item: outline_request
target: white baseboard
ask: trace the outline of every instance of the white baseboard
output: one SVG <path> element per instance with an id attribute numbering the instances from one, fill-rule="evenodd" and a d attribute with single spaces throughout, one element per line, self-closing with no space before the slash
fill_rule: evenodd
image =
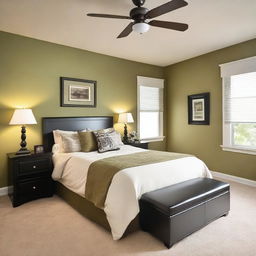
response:
<path id="1" fill-rule="evenodd" d="M 9 188 L 10 188 L 11 192 L 12 191 L 12 187 L 7 187 L 4 187 L 0 188 L 0 196 L 4 196 L 9 194 L 8 193 Z"/>
<path id="2" fill-rule="evenodd" d="M 256 187 L 256 181 L 248 179 L 243 178 L 236 176 L 226 174 L 218 172 L 212 171 L 211 170 L 212 175 L 217 178 L 221 178 L 232 181 L 246 185 L 254 187 Z"/>

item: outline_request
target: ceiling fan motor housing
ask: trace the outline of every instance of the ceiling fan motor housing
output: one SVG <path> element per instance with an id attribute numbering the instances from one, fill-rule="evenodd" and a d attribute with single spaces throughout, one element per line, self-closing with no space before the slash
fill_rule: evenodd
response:
<path id="1" fill-rule="evenodd" d="M 130 17 L 134 20 L 136 21 L 134 22 L 144 22 L 145 20 L 145 16 L 148 11 L 148 9 L 143 7 L 135 7 L 137 8 L 133 8 L 130 12 Z"/>
<path id="2" fill-rule="evenodd" d="M 132 0 L 134 4 L 135 5 L 139 7 L 143 5 L 145 2 L 145 0 Z"/>

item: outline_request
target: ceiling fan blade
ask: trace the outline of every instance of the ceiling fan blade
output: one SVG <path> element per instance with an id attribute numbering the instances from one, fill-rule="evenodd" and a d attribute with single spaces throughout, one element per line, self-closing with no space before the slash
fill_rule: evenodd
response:
<path id="1" fill-rule="evenodd" d="M 153 20 L 148 23 L 148 24 L 152 26 L 164 28 L 169 29 L 181 31 L 184 31 L 188 29 L 188 24 L 183 23 L 171 22 L 155 20 Z"/>
<path id="2" fill-rule="evenodd" d="M 149 11 L 146 15 L 146 16 L 147 19 L 151 19 L 159 16 L 169 12 L 185 6 L 189 4 L 186 1 L 182 0 L 173 0 L 171 1 L 166 3 Z"/>
<path id="3" fill-rule="evenodd" d="M 132 28 L 134 24 L 132 21 L 120 34 L 117 38 L 122 38 L 127 36 L 131 33 L 133 29 Z"/>
<path id="4" fill-rule="evenodd" d="M 128 16 L 116 15 L 106 14 L 102 14 L 88 13 L 87 16 L 94 17 L 103 18 L 107 18 L 122 19 L 132 19 Z"/>

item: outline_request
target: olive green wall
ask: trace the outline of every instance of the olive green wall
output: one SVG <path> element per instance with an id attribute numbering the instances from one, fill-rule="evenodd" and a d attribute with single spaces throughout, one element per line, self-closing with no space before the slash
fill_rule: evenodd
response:
<path id="1" fill-rule="evenodd" d="M 222 140 L 222 107 L 221 82 L 218 64 L 256 55 L 256 39 L 191 59 L 165 68 L 134 62 L 86 51 L 28 38 L 0 31 L 0 139 L 1 143 L 0 152 L 0 188 L 7 186 L 7 163 L 6 153 L 18 150 L 20 139 L 20 127 L 8 125 L 10 119 L 14 109 L 18 107 L 31 107 L 39 124 L 27 127 L 27 138 L 28 146 L 31 150 L 35 144 L 42 144 L 41 131 L 41 118 L 47 116 L 83 116 L 112 115 L 119 112 L 127 111 L 132 112 L 136 120 L 136 76 L 140 75 L 167 79 L 166 105 L 167 109 L 165 126 L 169 151 L 185 152 L 193 154 L 204 160 L 211 170 L 256 180 L 256 156 L 222 151 L 220 147 Z M 60 107 L 60 89 L 59 76 L 97 80 L 97 108 L 76 108 Z M 211 95 L 211 122 L 210 126 L 187 125 L 187 95 L 209 91 Z M 166 142 L 150 143 L 150 148 L 164 150 Z M 116 125 L 117 130 L 123 131 L 122 125 Z M 129 129 L 136 129 L 136 122 Z"/>
<path id="2" fill-rule="evenodd" d="M 170 66 L 165 69 L 165 75 L 167 82 L 167 147 L 169 151 L 173 151 L 189 153 L 196 155 L 206 163 L 211 170 L 225 173 L 250 179 L 256 180 L 256 155 L 251 155 L 224 151 L 219 147 L 222 143 L 222 82 L 220 76 L 219 64 L 253 56 L 256 56 L 256 39 L 245 42 L 191 59 Z M 202 93 L 204 92 L 210 92 L 210 125 L 188 125 L 187 106 L 187 96 L 193 94 Z"/>
<path id="3" fill-rule="evenodd" d="M 34 145 L 42 143 L 41 136 L 41 118 L 47 116 L 85 116 L 112 115 L 119 112 L 128 111 L 133 113 L 134 118 L 136 118 L 136 76 L 139 75 L 152 77 L 163 78 L 163 68 L 125 60 L 95 53 L 41 41 L 3 32 L 0 32 L 0 139 L 1 143 L 0 150 L 0 187 L 7 186 L 7 174 L 6 153 L 18 150 L 20 139 L 20 127 L 8 125 L 14 108 L 25 106 L 32 109 L 39 124 L 27 127 L 27 137 L 28 147 L 31 149 Z M 97 80 L 97 108 L 82 108 L 60 107 L 60 91 L 59 76 Z M 165 149 L 165 143 L 152 143 L 149 147 L 157 149 Z M 129 126 L 130 130 L 136 128 L 136 122 L 133 126 Z M 117 129 L 123 129 L 121 125 L 117 125 Z"/>

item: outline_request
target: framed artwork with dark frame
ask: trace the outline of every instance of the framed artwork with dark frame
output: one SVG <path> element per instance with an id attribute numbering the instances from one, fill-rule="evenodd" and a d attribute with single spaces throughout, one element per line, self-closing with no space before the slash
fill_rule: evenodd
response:
<path id="1" fill-rule="evenodd" d="M 97 82 L 92 80 L 78 79 L 74 78 L 60 77 L 60 81 L 61 101 L 61 107 L 96 107 L 96 88 Z"/>
<path id="2" fill-rule="evenodd" d="M 188 124 L 201 125 L 209 125 L 210 123 L 210 93 L 200 93 L 202 94 L 198 94 L 190 95 L 188 97 Z"/>
<path id="3" fill-rule="evenodd" d="M 42 145 L 35 145 L 34 148 L 34 153 L 36 154 L 40 154 L 44 153 L 44 146 Z"/>

